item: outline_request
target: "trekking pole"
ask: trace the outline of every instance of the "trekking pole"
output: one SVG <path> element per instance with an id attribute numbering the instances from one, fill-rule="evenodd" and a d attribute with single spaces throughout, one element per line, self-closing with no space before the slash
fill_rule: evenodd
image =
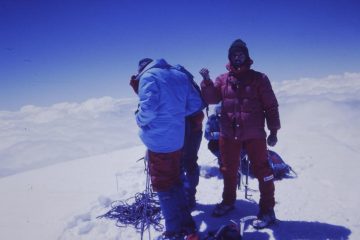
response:
<path id="1" fill-rule="evenodd" d="M 238 190 L 241 190 L 241 185 L 242 177 L 241 168 L 241 164 L 238 169 L 237 176 L 237 184 Z"/>
<path id="2" fill-rule="evenodd" d="M 248 157 L 246 155 L 246 161 L 247 165 L 246 174 L 245 189 L 245 199 L 250 199 L 247 197 L 251 197 L 253 195 L 248 194 L 248 181 L 250 170 L 250 162 Z"/>
<path id="3" fill-rule="evenodd" d="M 145 169 L 146 177 L 146 181 L 145 185 L 146 185 L 145 191 L 145 195 L 148 196 L 150 196 L 150 189 L 149 168 L 147 160 L 148 160 L 148 156 L 146 152 L 146 156 L 142 159 L 144 159 Z M 146 217 L 142 219 L 141 226 L 141 240 L 143 240 L 144 230 L 145 232 L 145 226 L 149 225 L 148 224 L 148 218 Z M 145 197 L 144 202 L 144 206 L 142 210 L 143 210 L 143 216 L 147 216 L 148 207 L 149 203 L 149 199 Z M 150 226 L 148 229 L 148 239 L 151 239 L 150 230 Z M 145 222 L 146 220 L 146 224 Z"/>

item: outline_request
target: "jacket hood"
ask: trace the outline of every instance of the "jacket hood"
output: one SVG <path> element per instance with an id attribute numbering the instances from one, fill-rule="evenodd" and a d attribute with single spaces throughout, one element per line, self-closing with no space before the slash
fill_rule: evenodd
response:
<path id="1" fill-rule="evenodd" d="M 153 59 L 149 58 L 144 58 L 140 60 L 138 64 L 138 72 L 141 72 L 147 65 L 153 61 Z"/>
<path id="2" fill-rule="evenodd" d="M 136 77 L 137 80 L 139 80 L 142 75 L 147 71 L 152 68 L 168 68 L 171 66 L 163 59 L 157 59 L 155 60 L 154 60 L 148 64 L 146 66 Z"/>
<path id="3" fill-rule="evenodd" d="M 246 59 L 243 65 L 247 65 L 250 67 L 253 62 L 249 55 L 249 52 L 246 43 L 240 39 L 236 39 L 231 45 L 228 51 L 228 59 L 231 65 L 231 59 L 230 57 L 234 52 L 239 51 L 240 51 L 245 54 L 246 58 Z"/>

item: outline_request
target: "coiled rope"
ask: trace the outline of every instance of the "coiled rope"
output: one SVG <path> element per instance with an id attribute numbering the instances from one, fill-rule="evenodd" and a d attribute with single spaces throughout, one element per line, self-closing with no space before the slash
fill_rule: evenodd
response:
<path id="1" fill-rule="evenodd" d="M 149 171 L 147 162 L 146 157 L 138 160 L 144 160 L 146 177 L 146 188 L 144 192 L 140 193 L 136 193 L 135 196 L 128 199 L 124 201 L 120 201 L 120 200 L 112 202 L 110 210 L 106 213 L 96 218 L 106 218 L 116 220 L 116 226 L 121 227 L 126 227 L 131 226 L 141 233 L 141 239 L 143 239 L 143 234 L 147 229 L 149 232 L 149 238 L 150 240 L 150 225 L 157 231 L 163 231 L 164 226 L 160 222 L 162 218 L 160 206 L 159 201 L 156 194 L 151 191 L 150 182 Z"/>

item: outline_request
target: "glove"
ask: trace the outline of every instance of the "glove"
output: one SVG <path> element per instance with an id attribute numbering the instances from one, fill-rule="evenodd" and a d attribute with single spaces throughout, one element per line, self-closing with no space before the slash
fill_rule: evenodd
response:
<path id="1" fill-rule="evenodd" d="M 200 74 L 203 78 L 203 80 L 210 81 L 209 70 L 206 68 L 202 68 L 199 72 Z"/>
<path id="2" fill-rule="evenodd" d="M 278 140 L 277 137 L 277 133 L 272 131 L 271 130 L 270 134 L 267 139 L 267 144 L 272 147 L 275 146 Z"/>
<path id="3" fill-rule="evenodd" d="M 139 82 L 139 80 L 137 80 L 135 75 L 134 75 L 130 77 L 132 78 L 131 79 L 129 84 L 133 89 L 136 94 L 138 94 Z"/>

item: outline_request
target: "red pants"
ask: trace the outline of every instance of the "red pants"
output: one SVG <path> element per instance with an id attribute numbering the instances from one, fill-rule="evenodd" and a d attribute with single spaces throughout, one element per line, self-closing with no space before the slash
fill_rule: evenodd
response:
<path id="1" fill-rule="evenodd" d="M 260 200 L 259 204 L 260 210 L 265 212 L 273 208 L 275 204 L 274 194 L 275 190 L 273 179 L 273 174 L 268 162 L 267 148 L 265 139 L 253 139 L 242 141 L 220 137 L 219 143 L 220 147 L 220 152 L 222 164 L 221 172 L 222 172 L 224 180 L 224 187 L 222 196 L 224 203 L 230 205 L 234 204 L 236 197 L 237 173 L 240 163 L 240 153 L 243 147 L 245 149 L 251 162 L 250 166 L 252 171 L 259 182 Z"/>
<path id="2" fill-rule="evenodd" d="M 181 183 L 180 174 L 180 161 L 182 154 L 181 148 L 178 150 L 173 152 L 167 153 L 158 153 L 148 150 L 148 161 L 151 181 L 153 190 L 156 191 L 169 191 L 172 187 Z"/>

